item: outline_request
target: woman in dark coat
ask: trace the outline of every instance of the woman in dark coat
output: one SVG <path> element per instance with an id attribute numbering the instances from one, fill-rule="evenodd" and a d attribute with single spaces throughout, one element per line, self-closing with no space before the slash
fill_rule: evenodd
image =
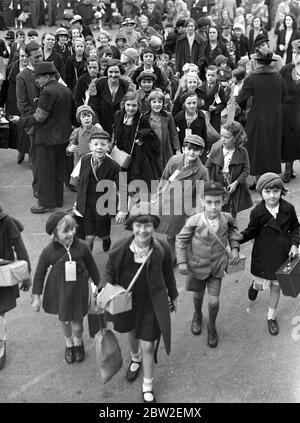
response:
<path id="1" fill-rule="evenodd" d="M 283 59 L 284 64 L 292 63 L 292 42 L 295 40 L 300 38 L 300 33 L 297 29 L 297 20 L 293 14 L 286 14 L 284 20 L 284 29 L 279 31 L 277 42 L 277 48 L 276 53 L 280 55 Z"/>
<path id="2" fill-rule="evenodd" d="M 245 80 L 237 98 L 237 102 L 241 108 L 245 108 L 246 101 L 251 97 L 253 98 L 252 107 L 248 115 L 247 122 L 245 128 L 248 140 L 246 147 L 248 151 L 250 162 L 250 174 L 257 177 L 266 172 L 270 172 L 281 173 L 281 149 L 282 127 L 282 110 L 281 105 L 284 88 L 283 79 L 270 64 L 276 59 L 272 59 L 273 54 L 271 51 L 264 55 L 258 52 L 255 58 L 259 63 L 255 69 Z"/>
<path id="3" fill-rule="evenodd" d="M 28 59 L 24 50 L 25 49 L 19 49 L 19 60 L 8 66 L 6 70 L 6 79 L 1 86 L 0 97 L 0 109 L 5 107 L 6 115 L 7 120 L 10 115 L 19 115 L 20 113 L 17 107 L 16 88 L 16 77 L 28 64 Z M 23 128 L 18 124 L 9 123 L 9 147 L 13 149 L 17 149 L 18 151 L 17 163 L 19 164 L 23 162 L 26 153 L 29 153 L 30 145 L 30 140 L 28 134 L 25 133 Z"/>
<path id="4" fill-rule="evenodd" d="M 293 160 L 300 160 L 300 40 L 293 40 L 293 62 L 283 67 L 280 71 L 285 84 L 285 90 L 282 107 L 282 122 L 283 126 L 282 147 L 282 153 L 281 157 L 285 164 L 285 171 L 283 177 L 283 182 L 288 183 L 290 179 L 295 177 L 293 170 Z"/>
<path id="5" fill-rule="evenodd" d="M 159 217 L 151 215 L 150 204 L 141 202 L 138 207 L 134 206 L 126 225 L 126 229 L 133 230 L 133 236 L 117 241 L 112 247 L 106 267 L 104 280 L 112 284 L 118 284 L 127 288 L 143 262 L 146 262 L 132 290 L 132 310 L 113 316 L 115 330 L 119 332 L 129 332 L 129 341 L 131 349 L 131 361 L 126 376 L 129 381 L 135 381 L 142 363 L 144 372 L 143 387 L 143 402 L 156 402 L 153 393 L 154 343 L 162 335 L 167 354 L 170 354 L 171 342 L 171 323 L 169 306 L 176 309 L 176 299 L 178 295 L 169 246 L 164 242 L 152 236 L 159 223 Z"/>
<path id="6" fill-rule="evenodd" d="M 262 25 L 262 21 L 260 17 L 256 16 L 255 16 L 252 21 L 252 27 L 249 32 L 249 36 L 250 54 L 251 54 L 255 52 L 255 41 L 257 36 L 261 34 L 265 35 L 266 38 L 268 38 L 268 32 L 264 29 Z"/>
<path id="7" fill-rule="evenodd" d="M 74 92 L 76 84 L 80 76 L 84 75 L 87 72 L 86 67 L 86 58 L 84 54 L 85 44 L 83 40 L 79 39 L 74 39 L 74 54 L 68 57 L 65 66 L 65 81 L 69 89 Z"/>
<path id="8" fill-rule="evenodd" d="M 11 217 L 3 212 L 0 205 L 0 259 L 15 261 L 15 256 L 17 260 L 27 260 L 29 273 L 31 268 L 28 254 L 21 235 L 24 228 L 22 224 L 18 220 Z M 6 337 L 5 318 L 5 314 L 16 307 L 16 300 L 19 296 L 19 286 L 17 285 L 6 287 L 0 287 L 0 370 L 4 367 L 6 356 Z M 24 281 L 20 287 L 21 290 L 28 291 L 32 282 L 29 280 Z"/>
<path id="9" fill-rule="evenodd" d="M 114 130 L 114 138 L 116 146 L 121 150 L 132 155 L 131 163 L 127 170 L 123 169 L 123 171 L 127 171 L 127 182 L 129 183 L 133 180 L 141 180 L 146 182 L 149 191 L 151 192 L 151 181 L 160 179 L 162 170 L 159 164 L 158 159 L 160 155 L 160 141 L 145 119 L 143 119 L 139 109 L 138 98 L 138 94 L 134 91 L 129 90 L 121 102 L 121 110 L 117 111 L 115 115 Z"/>
<path id="10" fill-rule="evenodd" d="M 204 52 L 205 52 L 206 64 L 206 66 L 213 65 L 215 65 L 215 60 L 218 55 L 223 55 L 229 59 L 229 53 L 225 44 L 222 43 L 219 39 L 218 31 L 216 27 L 212 26 L 209 28 L 208 39 Z"/>
<path id="11" fill-rule="evenodd" d="M 107 67 L 105 71 L 105 78 L 103 78 L 96 80 L 95 84 L 90 86 L 90 95 L 89 104 L 93 109 L 103 129 L 110 134 L 112 133 L 112 128 L 114 121 L 115 112 L 120 109 L 120 104 L 129 87 L 129 83 L 121 78 L 121 74 L 125 73 L 120 61 L 113 59 L 107 62 Z"/>

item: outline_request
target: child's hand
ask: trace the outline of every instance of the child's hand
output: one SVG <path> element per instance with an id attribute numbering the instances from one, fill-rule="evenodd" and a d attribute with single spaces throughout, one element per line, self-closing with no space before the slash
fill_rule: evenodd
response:
<path id="1" fill-rule="evenodd" d="M 180 263 L 178 269 L 179 267 L 179 273 L 185 275 L 188 273 L 188 268 L 186 263 Z"/>
<path id="2" fill-rule="evenodd" d="M 172 300 L 169 300 L 169 308 L 170 312 L 174 312 L 172 311 L 176 312 L 177 310 L 177 298 L 176 298 Z"/>
<path id="3" fill-rule="evenodd" d="M 235 191 L 238 185 L 238 183 L 239 182 L 235 181 L 234 182 L 228 185 L 227 187 L 227 191 L 229 194 L 233 194 Z"/>
<path id="4" fill-rule="evenodd" d="M 210 105 L 209 107 L 209 111 L 213 111 L 216 110 L 216 106 Z"/>
<path id="5" fill-rule="evenodd" d="M 30 288 L 32 284 L 31 280 L 31 276 L 29 276 L 29 278 L 22 282 L 21 287 L 20 285 L 20 290 L 23 290 L 24 292 L 29 291 L 29 287 Z"/>
<path id="6" fill-rule="evenodd" d="M 68 147 L 68 152 L 73 153 L 77 151 L 78 151 L 78 146 L 76 145 L 70 145 L 72 146 Z"/>
<path id="7" fill-rule="evenodd" d="M 120 210 L 116 216 L 115 221 L 116 219 L 116 223 L 124 223 L 126 219 L 127 213 L 121 211 Z"/>
<path id="8" fill-rule="evenodd" d="M 289 258 L 291 259 L 297 256 L 298 254 L 298 250 L 297 246 L 293 245 L 292 245 L 289 252 Z"/>
<path id="9" fill-rule="evenodd" d="M 285 51 L 286 49 L 284 45 L 282 44 L 279 45 L 279 50 L 281 51 Z"/>
<path id="10" fill-rule="evenodd" d="M 34 311 L 39 312 L 40 310 L 40 296 L 36 294 L 33 294 L 32 308 Z"/>
<path id="11" fill-rule="evenodd" d="M 229 258 L 229 263 L 231 264 L 235 264 L 239 262 L 239 250 L 237 248 L 233 248 L 231 252 L 231 254 Z"/>

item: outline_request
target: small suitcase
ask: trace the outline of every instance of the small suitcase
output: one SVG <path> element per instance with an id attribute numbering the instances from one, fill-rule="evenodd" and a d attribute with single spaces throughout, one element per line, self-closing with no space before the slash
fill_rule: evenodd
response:
<path id="1" fill-rule="evenodd" d="M 297 297 L 300 291 L 300 255 L 292 259 L 289 259 L 282 264 L 275 274 L 276 278 L 279 282 L 283 295 L 293 297 Z"/>

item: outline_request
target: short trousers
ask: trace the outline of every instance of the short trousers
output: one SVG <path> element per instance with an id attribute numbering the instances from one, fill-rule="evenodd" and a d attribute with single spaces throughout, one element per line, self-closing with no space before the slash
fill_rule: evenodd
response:
<path id="1" fill-rule="evenodd" d="M 218 278 L 214 277 L 211 275 L 207 278 L 204 280 L 197 279 L 192 273 L 189 273 L 186 278 L 186 290 L 190 291 L 203 292 L 204 292 L 206 287 L 207 287 L 208 294 L 212 296 L 220 296 L 222 278 Z"/>
<path id="2" fill-rule="evenodd" d="M 266 290 L 270 289 L 271 285 L 279 286 L 279 282 L 276 280 L 271 280 L 263 279 L 263 278 L 252 275 L 252 278 L 254 282 L 254 288 L 258 290 Z"/>
<path id="3" fill-rule="evenodd" d="M 111 218 L 109 215 L 101 216 L 97 213 L 96 208 L 87 207 L 84 215 L 83 222 L 84 232 L 86 236 L 93 235 L 102 238 L 109 236 L 111 231 Z"/>

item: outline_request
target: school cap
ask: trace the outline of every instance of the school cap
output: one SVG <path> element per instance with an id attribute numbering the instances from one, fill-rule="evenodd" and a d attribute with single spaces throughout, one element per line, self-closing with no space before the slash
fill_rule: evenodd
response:
<path id="1" fill-rule="evenodd" d="M 129 217 L 127 219 L 125 223 L 125 229 L 128 230 L 132 230 L 132 224 L 138 217 L 143 216 L 150 216 L 152 219 L 154 226 L 155 230 L 159 225 L 160 224 L 160 220 L 159 216 L 155 215 L 156 214 L 151 213 L 151 203 L 147 202 L 141 202 L 139 203 L 134 205 L 131 209 L 129 213 Z"/>
<path id="2" fill-rule="evenodd" d="M 28 37 L 34 36 L 38 36 L 39 35 L 37 31 L 33 29 L 34 30 L 30 30 L 27 34 Z"/>
<path id="3" fill-rule="evenodd" d="M 188 142 L 189 143 L 196 145 L 202 148 L 206 147 L 205 146 L 205 143 L 203 139 L 203 138 L 198 135 L 194 134 L 189 134 L 191 135 L 186 135 L 184 139 L 184 143 Z"/>
<path id="4" fill-rule="evenodd" d="M 57 211 L 52 214 L 51 214 L 46 223 L 46 231 L 50 236 L 53 233 L 56 227 L 60 220 L 69 214 L 70 213 L 68 213 L 64 211 Z"/>
<path id="5" fill-rule="evenodd" d="M 35 75 L 50 74 L 55 74 L 57 73 L 57 69 L 56 68 L 52 62 L 40 62 L 42 63 L 38 63 L 35 68 Z"/>
<path id="6" fill-rule="evenodd" d="M 204 182 L 204 195 L 220 195 L 225 193 L 225 191 L 223 185 L 219 182 L 210 181 L 208 182 Z"/>
<path id="7" fill-rule="evenodd" d="M 299 54 L 300 50 L 300 39 L 298 39 L 293 41 L 292 40 L 292 44 L 291 42 L 293 49 L 295 49 Z"/>
<path id="8" fill-rule="evenodd" d="M 85 111 L 88 112 L 90 112 L 94 117 L 95 115 L 95 114 L 92 108 L 88 105 L 82 105 L 78 107 L 76 111 L 76 118 L 78 122 L 79 120 L 80 114 Z"/>
<path id="9" fill-rule="evenodd" d="M 95 139 L 106 139 L 110 141 L 111 137 L 108 132 L 107 132 L 104 130 L 99 128 L 97 131 L 98 132 L 93 133 L 91 137 L 90 136 L 90 140 Z"/>
<path id="10" fill-rule="evenodd" d="M 157 78 L 156 74 L 155 74 L 151 72 L 142 71 L 138 76 L 136 79 L 137 83 L 138 83 L 143 79 L 151 79 L 155 82 L 157 79 Z"/>
<path id="11" fill-rule="evenodd" d="M 272 172 L 268 172 L 264 174 L 258 179 L 258 180 L 256 184 L 256 190 L 260 193 L 261 193 L 264 187 L 269 183 L 277 179 L 280 179 L 280 176 L 277 174 Z"/>
<path id="12" fill-rule="evenodd" d="M 4 39 L 8 39 L 13 40 L 15 39 L 15 35 L 14 31 L 10 30 L 8 31 L 7 31 L 4 37 Z"/>
<path id="13" fill-rule="evenodd" d="M 226 62 L 226 63 L 228 62 L 228 58 L 226 56 L 222 55 L 218 55 L 217 57 L 216 55 L 215 62 L 216 66 L 219 66 L 221 63 Z"/>

